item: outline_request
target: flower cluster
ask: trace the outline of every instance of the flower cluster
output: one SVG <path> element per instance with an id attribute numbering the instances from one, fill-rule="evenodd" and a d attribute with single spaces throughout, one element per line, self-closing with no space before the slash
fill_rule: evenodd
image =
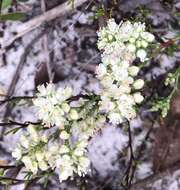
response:
<path id="1" fill-rule="evenodd" d="M 118 48 L 124 52 L 124 54 L 129 54 L 129 51 L 133 53 L 130 58 L 132 58 L 139 57 L 141 61 L 143 61 L 147 60 L 147 54 L 145 49 L 148 47 L 148 43 L 151 43 L 154 39 L 154 35 L 150 33 L 145 30 L 145 25 L 144 23 L 136 22 L 132 24 L 130 21 L 122 22 L 118 25 L 114 20 L 115 19 L 110 19 L 107 24 L 107 26 L 99 30 L 98 35 L 98 40 L 99 38 L 98 45 L 99 50 L 103 50 L 107 53 L 111 53 Z"/>
<path id="2" fill-rule="evenodd" d="M 121 22 L 118 26 L 113 19 L 108 21 L 107 26 L 101 29 L 98 33 L 99 40 L 98 45 L 99 49 L 103 50 L 102 59 L 102 63 L 96 68 L 97 77 L 100 81 L 102 89 L 99 95 L 89 94 L 76 97 L 72 97 L 72 89 L 68 87 L 56 89 L 54 84 L 47 84 L 47 86 L 38 86 L 37 98 L 32 101 L 37 109 L 39 117 L 48 129 L 44 130 L 42 126 L 35 127 L 30 125 L 21 137 L 20 142 L 12 154 L 16 159 L 23 162 L 27 170 L 32 172 L 32 174 L 37 174 L 39 170 L 44 171 L 49 169 L 54 170 L 58 173 L 60 181 L 66 180 L 75 173 L 81 176 L 87 173 L 90 162 L 87 156 L 87 147 L 89 138 L 93 136 L 95 132 L 102 128 L 108 120 L 115 125 L 131 119 L 136 116 L 136 110 L 135 106 L 143 101 L 143 97 L 139 91 L 144 86 L 144 81 L 137 78 L 139 70 L 139 66 L 133 66 L 132 63 L 137 56 L 142 61 L 147 61 L 147 55 L 145 50 L 150 42 L 154 41 L 154 36 L 145 31 L 145 25 L 140 23 Z"/>
<path id="3" fill-rule="evenodd" d="M 33 172 L 31 173 L 36 174 L 38 171 L 38 169 L 44 171 L 48 169 L 48 163 L 46 159 L 45 160 L 45 155 L 47 151 L 47 147 L 46 147 L 48 140 L 47 136 L 44 134 L 38 133 L 38 131 L 31 125 L 30 124 L 27 128 L 27 131 L 22 135 L 21 135 L 19 144 L 17 146 L 13 152 L 12 151 L 12 156 L 18 160 L 21 160 L 24 164 L 27 170 Z"/>
<path id="4" fill-rule="evenodd" d="M 29 125 L 26 132 L 20 137 L 20 142 L 12 153 L 12 156 L 18 160 L 21 160 L 24 164 L 27 170 L 31 172 L 35 175 L 40 170 L 45 171 L 50 168 L 58 173 L 60 181 L 66 180 L 68 177 L 72 177 L 74 173 L 78 173 L 79 177 L 83 175 L 87 172 L 87 168 L 89 167 L 90 162 L 86 155 L 87 150 L 86 149 L 88 142 L 86 139 L 78 141 L 73 144 L 71 141 L 70 136 L 66 131 L 62 130 L 58 130 L 59 136 L 52 140 L 52 135 L 46 133 L 42 131 L 37 130 L 35 126 Z"/>
<path id="5" fill-rule="evenodd" d="M 50 144 L 49 145 L 49 150 L 47 154 L 47 156 L 49 160 L 49 163 L 53 169 L 54 167 L 59 176 L 60 182 L 67 179 L 68 177 L 72 177 L 74 173 L 76 173 L 80 176 L 81 176 L 87 173 L 88 170 L 87 169 L 89 166 L 90 162 L 86 155 L 87 150 L 86 149 L 88 142 L 85 140 L 80 140 L 82 141 L 77 141 L 73 146 L 69 143 L 67 142 L 64 144 L 63 145 L 58 142 L 53 142 Z"/>
<path id="6" fill-rule="evenodd" d="M 66 120 L 67 116 L 71 119 L 78 119 L 78 115 L 76 111 L 70 107 L 67 101 L 72 95 L 72 90 L 70 87 L 62 88 L 55 89 L 55 85 L 53 84 L 49 84 L 45 87 L 44 85 L 38 87 L 38 89 L 37 98 L 33 101 L 34 105 L 38 108 L 38 113 L 39 119 L 42 119 L 44 123 L 48 126 L 54 125 L 54 124 L 63 128 L 64 124 Z"/>
<path id="7" fill-rule="evenodd" d="M 114 19 L 110 19 L 106 27 L 102 28 L 98 33 L 99 40 L 98 45 L 99 49 L 104 51 L 102 55 L 102 62 L 97 68 L 96 72 L 102 86 L 100 107 L 100 111 L 108 114 L 108 118 L 112 124 L 117 124 L 121 123 L 125 120 L 133 119 L 136 115 L 135 106 L 143 101 L 143 97 L 139 91 L 143 86 L 145 82 L 141 79 L 136 79 L 139 71 L 139 66 L 132 66 L 132 63 L 137 56 L 142 62 L 147 60 L 147 55 L 145 49 L 148 45 L 148 43 L 154 41 L 154 36 L 150 33 L 145 31 L 145 25 L 140 23 L 136 23 L 132 24 L 128 21 L 127 22 L 123 22 L 118 25 L 115 23 Z"/>

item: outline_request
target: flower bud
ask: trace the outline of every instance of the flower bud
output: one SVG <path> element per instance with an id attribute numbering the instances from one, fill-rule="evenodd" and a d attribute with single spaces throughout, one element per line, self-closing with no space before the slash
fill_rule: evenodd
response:
<path id="1" fill-rule="evenodd" d="M 45 154 L 41 151 L 36 151 L 35 154 L 36 158 L 38 161 L 42 161 L 44 158 Z"/>
<path id="2" fill-rule="evenodd" d="M 48 167 L 47 163 L 43 160 L 39 161 L 38 160 L 38 165 L 41 170 L 44 171 L 48 169 Z"/>
<path id="3" fill-rule="evenodd" d="M 113 39 L 113 35 L 111 34 L 108 35 L 108 40 L 111 42 Z"/>
<path id="4" fill-rule="evenodd" d="M 148 33 L 146 37 L 146 40 L 149 42 L 153 42 L 155 38 L 153 34 L 149 33 Z"/>
<path id="5" fill-rule="evenodd" d="M 136 103 L 141 103 L 143 101 L 144 97 L 139 93 L 135 93 L 133 96 Z"/>
<path id="6" fill-rule="evenodd" d="M 144 49 L 140 49 L 138 50 L 136 56 L 137 54 L 137 58 L 138 56 L 142 62 L 144 62 L 146 58 L 147 54 L 145 50 Z"/>
<path id="7" fill-rule="evenodd" d="M 70 109 L 70 107 L 67 103 L 63 103 L 61 106 L 63 111 L 66 113 L 68 113 Z"/>
<path id="8" fill-rule="evenodd" d="M 77 111 L 75 109 L 71 109 L 70 114 L 69 115 L 72 120 L 77 120 L 79 117 Z"/>
<path id="9" fill-rule="evenodd" d="M 144 81 L 141 79 L 139 79 L 135 81 L 133 85 L 133 87 L 137 90 L 141 89 L 144 85 Z"/>
<path id="10" fill-rule="evenodd" d="M 64 95 L 66 98 L 67 100 L 70 96 L 71 98 L 72 92 L 72 88 L 70 87 L 66 87 L 64 90 Z"/>
<path id="11" fill-rule="evenodd" d="M 139 36 L 139 32 L 138 31 L 133 33 L 133 37 L 137 39 Z"/>
<path id="12" fill-rule="evenodd" d="M 141 45 L 143 48 L 147 48 L 148 44 L 147 41 L 143 40 L 141 41 Z"/>
<path id="13" fill-rule="evenodd" d="M 141 41 L 136 41 L 136 47 L 140 48 L 141 46 Z"/>
<path id="14" fill-rule="evenodd" d="M 130 75 L 132 76 L 136 76 L 137 75 L 139 71 L 139 67 L 135 66 L 131 66 L 131 68 L 130 66 L 128 70 Z"/>
<path id="15" fill-rule="evenodd" d="M 136 46 L 132 44 L 128 44 L 127 47 L 130 52 L 135 52 L 136 50 Z"/>
<path id="16" fill-rule="evenodd" d="M 64 140 L 70 139 L 69 138 L 70 136 L 65 130 L 60 133 L 60 138 Z"/>
<path id="17" fill-rule="evenodd" d="M 131 43 L 135 43 L 136 39 L 132 37 L 129 39 L 130 44 Z"/>

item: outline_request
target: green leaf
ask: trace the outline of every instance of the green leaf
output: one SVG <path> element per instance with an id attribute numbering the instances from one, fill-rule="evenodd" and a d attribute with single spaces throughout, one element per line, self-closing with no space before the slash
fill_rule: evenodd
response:
<path id="1" fill-rule="evenodd" d="M 0 15 L 0 21 L 12 20 L 11 21 L 21 20 L 25 17 L 25 13 L 19 12 L 14 12 L 16 13 L 11 13 Z"/>
<path id="2" fill-rule="evenodd" d="M 1 8 L 4 9 L 8 7 L 12 4 L 12 0 L 3 0 L 2 3 Z"/>
<path id="3" fill-rule="evenodd" d="M 5 136 L 11 134 L 9 133 L 16 134 L 14 133 L 18 132 L 18 130 L 22 129 L 22 127 L 19 127 L 11 129 L 6 132 L 5 131 Z"/>

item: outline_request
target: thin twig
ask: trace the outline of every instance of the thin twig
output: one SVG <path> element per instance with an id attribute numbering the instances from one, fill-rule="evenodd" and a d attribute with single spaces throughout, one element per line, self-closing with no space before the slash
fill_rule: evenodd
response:
<path id="1" fill-rule="evenodd" d="M 7 97 L 6 95 L 5 99 L 0 101 L 0 106 L 4 104 L 5 103 L 13 101 L 19 101 L 17 100 L 27 99 L 25 100 L 29 99 L 33 99 L 37 97 L 35 96 L 17 96 Z"/>
<path id="2" fill-rule="evenodd" d="M 6 180 L 10 181 L 21 182 L 23 183 L 28 181 L 30 180 L 25 180 L 13 178 L 7 177 L 0 177 L 0 181 L 4 181 L 2 180 L 8 181 Z"/>
<path id="3" fill-rule="evenodd" d="M 131 186 L 132 181 L 131 178 L 128 177 L 130 177 L 131 167 L 133 166 L 135 158 L 134 155 L 132 144 L 132 135 L 129 121 L 128 124 L 128 130 L 129 142 L 130 156 L 129 166 L 128 167 L 126 179 L 126 185 L 129 189 Z"/>
<path id="4" fill-rule="evenodd" d="M 128 177 L 131 179 L 129 179 L 131 183 L 130 182 L 130 186 L 131 188 L 131 184 L 133 180 L 135 172 L 137 168 L 137 163 L 140 159 L 142 155 L 143 150 L 146 143 L 149 138 L 150 135 L 153 130 L 153 124 L 152 126 L 148 131 L 146 134 L 144 139 L 140 147 L 137 157 L 136 156 L 135 161 L 132 167 L 131 175 Z"/>
<path id="5" fill-rule="evenodd" d="M 40 120 L 39 122 L 35 122 L 27 121 L 23 123 L 17 122 L 18 121 L 9 120 L 9 122 L 0 122 L 0 127 L 3 127 L 12 125 L 16 125 L 20 126 L 25 127 L 31 124 L 33 125 L 37 125 L 41 124 Z"/>

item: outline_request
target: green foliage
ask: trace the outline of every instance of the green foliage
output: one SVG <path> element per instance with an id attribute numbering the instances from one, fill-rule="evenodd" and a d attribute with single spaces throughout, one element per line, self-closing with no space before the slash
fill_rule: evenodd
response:
<path id="1" fill-rule="evenodd" d="M 0 21 L 4 21 L 9 20 L 14 21 L 21 20 L 25 17 L 25 13 L 20 12 L 17 12 L 13 13 L 9 13 L 1 15 L 0 16 Z"/>
<path id="2" fill-rule="evenodd" d="M 12 0 L 3 0 L 2 2 L 1 9 L 4 9 L 8 7 L 12 4 Z"/>
<path id="3" fill-rule="evenodd" d="M 173 86 L 173 88 L 169 96 L 164 98 L 160 98 L 156 100 L 152 103 L 152 108 L 149 110 L 154 111 L 160 111 L 162 116 L 162 117 L 166 117 L 168 112 L 170 108 L 170 103 L 171 99 L 176 92 L 180 93 L 179 92 L 179 87 L 178 89 L 179 84 L 180 72 L 180 67 L 173 73 L 169 73 L 167 76 L 166 81 L 165 79 L 165 84 L 166 86 L 170 85 L 172 88 Z"/>
<path id="4" fill-rule="evenodd" d="M 98 19 L 103 16 L 105 15 L 105 11 L 104 7 L 99 7 L 101 8 L 97 8 L 94 15 L 94 19 Z"/>
<path id="5" fill-rule="evenodd" d="M 169 110 L 170 106 L 170 99 L 168 98 L 159 98 L 159 99 L 154 102 L 153 102 L 152 106 L 151 111 L 159 111 L 161 112 L 161 116 L 163 117 L 167 117 L 166 116 Z"/>

